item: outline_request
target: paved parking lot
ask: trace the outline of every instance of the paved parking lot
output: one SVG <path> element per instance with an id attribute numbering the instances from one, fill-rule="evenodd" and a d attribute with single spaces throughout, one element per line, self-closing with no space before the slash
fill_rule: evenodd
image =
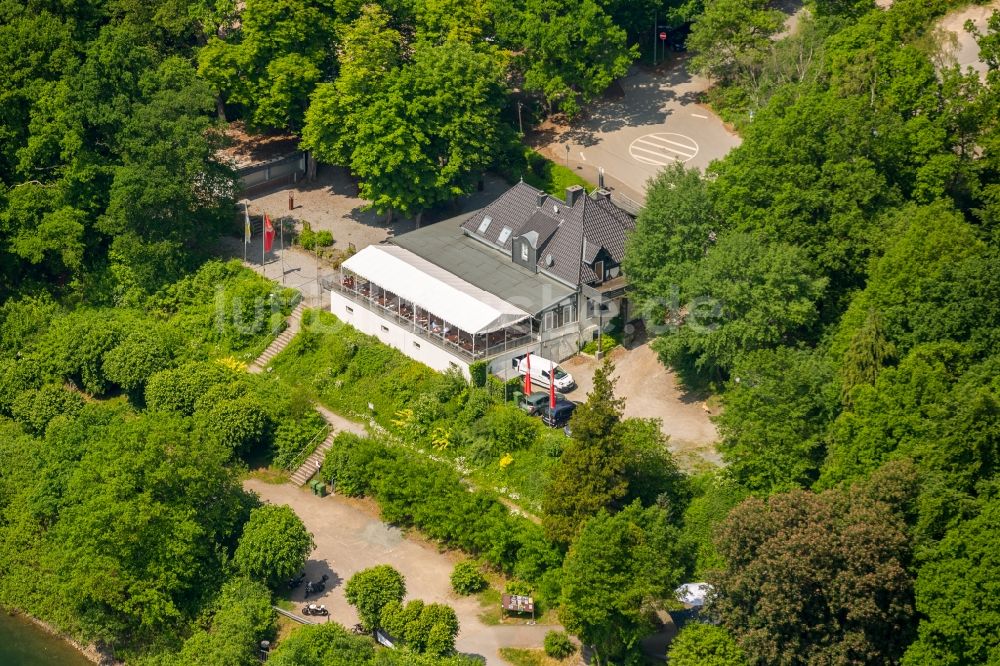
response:
<path id="1" fill-rule="evenodd" d="M 596 102 L 585 110 L 585 116 L 569 127 L 543 124 L 534 135 L 534 142 L 540 151 L 562 164 L 566 164 L 592 182 L 598 183 L 598 167 L 604 167 L 606 185 L 636 200 L 643 200 L 646 181 L 668 164 L 676 162 L 704 169 L 711 161 L 722 157 L 740 143 L 740 138 L 726 127 L 719 117 L 698 102 L 699 94 L 709 86 L 708 80 L 691 74 L 685 69 L 686 55 L 672 53 L 668 62 L 655 70 L 644 66 L 634 66 L 632 73 L 621 81 L 617 95 Z"/>

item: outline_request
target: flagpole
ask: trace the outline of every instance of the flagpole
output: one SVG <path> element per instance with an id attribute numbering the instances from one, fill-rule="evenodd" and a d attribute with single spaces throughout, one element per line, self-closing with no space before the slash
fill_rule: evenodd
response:
<path id="1" fill-rule="evenodd" d="M 249 225 L 248 202 L 245 198 L 244 202 L 245 213 L 244 236 L 244 264 L 247 260 L 247 247 L 249 243 L 249 232 L 250 230 Z"/>
<path id="2" fill-rule="evenodd" d="M 266 274 L 265 251 L 267 234 L 266 225 L 266 218 L 262 223 L 262 232 L 261 236 L 262 240 L 262 275 L 266 278 Z"/>
<path id="3" fill-rule="evenodd" d="M 284 221 L 283 219 L 279 221 L 280 227 L 280 250 L 279 255 L 281 259 L 282 283 L 284 286 L 285 282 L 285 273 L 283 259 L 283 252 L 284 248 L 283 243 L 283 235 Z"/>

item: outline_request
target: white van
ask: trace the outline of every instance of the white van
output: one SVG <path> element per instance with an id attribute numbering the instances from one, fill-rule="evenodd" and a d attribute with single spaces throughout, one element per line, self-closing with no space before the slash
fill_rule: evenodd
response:
<path id="1" fill-rule="evenodd" d="M 530 369 L 532 385 L 546 388 L 550 387 L 550 378 L 554 376 L 555 390 L 562 392 L 569 391 L 576 387 L 573 377 L 554 362 L 539 356 L 530 355 Z M 517 360 L 517 371 L 523 377 L 528 373 L 529 357 L 525 356 Z"/>

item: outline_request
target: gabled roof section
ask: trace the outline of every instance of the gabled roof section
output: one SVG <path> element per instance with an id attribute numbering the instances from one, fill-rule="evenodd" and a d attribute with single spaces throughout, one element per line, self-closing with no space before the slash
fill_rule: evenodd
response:
<path id="1" fill-rule="evenodd" d="M 535 239 L 531 245 L 537 250 L 545 245 L 555 233 L 559 227 L 559 221 L 539 210 L 533 214 L 515 235 L 516 236 L 530 237 L 534 233 Z"/>
<path id="2" fill-rule="evenodd" d="M 572 285 L 594 282 L 597 278 L 591 266 L 603 248 L 613 262 L 620 263 L 624 258 L 627 236 L 635 227 L 633 218 L 604 197 L 580 196 L 572 207 L 567 206 L 566 202 L 543 192 L 521 181 L 513 186 L 489 205 L 469 217 L 462 225 L 464 232 L 470 236 L 509 253 L 512 239 L 534 232 L 538 233 L 538 269 Z M 478 229 L 487 215 L 493 221 L 481 234 Z M 500 233 L 505 226 L 514 232 L 501 243 Z"/>

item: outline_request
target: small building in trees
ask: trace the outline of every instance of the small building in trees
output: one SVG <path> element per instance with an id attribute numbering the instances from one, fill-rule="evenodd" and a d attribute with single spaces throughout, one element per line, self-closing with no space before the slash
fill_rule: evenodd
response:
<path id="1" fill-rule="evenodd" d="M 634 228 L 634 218 L 613 203 L 605 190 L 589 194 L 580 186 L 568 187 L 563 200 L 520 182 L 482 209 L 396 236 L 391 243 L 366 248 L 343 263 L 332 293 L 331 310 L 340 319 L 440 371 L 455 365 L 467 375 L 469 364 L 483 360 L 498 374 L 528 352 L 559 361 L 571 356 L 615 317 L 628 320 L 627 281 L 621 270 L 627 236 Z"/>

